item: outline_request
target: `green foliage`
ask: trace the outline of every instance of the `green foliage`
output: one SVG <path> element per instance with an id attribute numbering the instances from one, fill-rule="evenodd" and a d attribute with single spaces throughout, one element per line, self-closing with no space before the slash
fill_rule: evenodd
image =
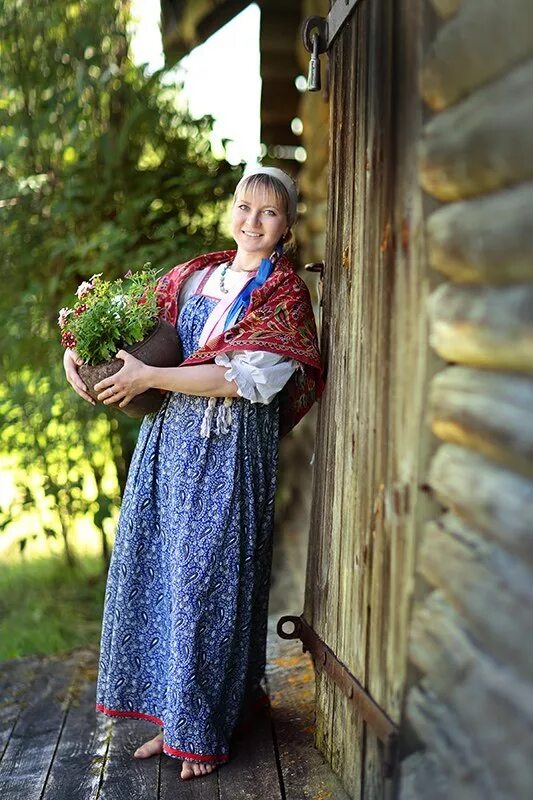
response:
<path id="1" fill-rule="evenodd" d="M 94 365 L 110 360 L 114 356 L 118 349 L 141 341 L 152 331 L 157 321 L 157 311 L 156 287 L 158 270 L 148 268 L 148 261 L 144 269 L 128 278 L 105 281 L 97 275 L 79 285 L 77 292 L 80 302 L 75 304 L 73 309 L 65 308 L 61 309 L 58 322 L 62 330 L 62 342 L 65 347 L 74 348 L 85 364 Z"/>
<path id="2" fill-rule="evenodd" d="M 219 232 L 222 213 L 241 172 L 212 157 L 208 136 L 213 122 L 208 116 L 196 121 L 178 108 L 179 89 L 166 83 L 163 70 L 148 76 L 128 58 L 127 4 L 116 0 L 49 0 L 45 4 L 6 0 L 0 6 L 0 216 L 2 231 L 0 321 L 7 346 L 0 351 L 0 371 L 6 388 L 0 429 L 3 450 L 18 455 L 19 464 L 41 470 L 43 483 L 56 506 L 59 531 L 67 544 L 68 524 L 84 502 L 80 474 L 100 469 L 84 442 L 94 436 L 93 447 L 100 452 L 109 452 L 107 437 L 112 436 L 112 453 L 120 485 L 124 485 L 127 462 L 139 422 L 128 418 L 116 422 L 108 409 L 98 413 L 67 385 L 61 365 L 62 350 L 57 333 L 57 309 L 68 304 L 77 285 L 88 275 L 101 272 L 111 279 L 122 276 L 128 264 L 152 262 L 162 273 L 190 256 L 228 245 Z M 77 466 L 71 465 L 69 443 L 78 440 Z M 61 472 L 60 460 L 66 459 L 70 467 Z"/>
<path id="3" fill-rule="evenodd" d="M 108 559 L 105 542 L 105 521 L 114 514 L 110 502 L 115 506 L 119 501 L 117 488 L 110 492 L 109 486 L 117 486 L 116 468 L 113 462 L 117 435 L 116 430 L 105 411 L 96 412 L 88 403 L 79 403 L 74 392 L 53 393 L 50 388 L 59 383 L 61 364 L 55 364 L 49 376 L 37 377 L 27 368 L 8 374 L 0 391 L 0 416 L 3 422 L 2 443 L 5 452 L 16 455 L 18 495 L 0 519 L 0 527 L 7 529 L 12 522 L 27 516 L 30 510 L 34 510 L 32 527 L 26 529 L 17 542 L 22 554 L 28 540 L 43 535 L 63 542 L 66 563 L 70 566 L 76 561 L 68 540 L 76 518 L 90 519 L 101 534 L 104 561 Z"/>
<path id="4" fill-rule="evenodd" d="M 58 558 L 40 559 L 3 566 L 0 572 L 0 661 L 37 653 L 50 654 L 66 652 L 77 646 L 89 646 L 98 647 L 101 633 L 101 620 L 105 589 L 105 573 L 100 562 L 92 557 L 86 557 L 83 562 L 67 572 Z"/>
<path id="5" fill-rule="evenodd" d="M 212 157 L 208 137 L 212 120 L 207 117 L 195 121 L 177 107 L 178 89 L 165 84 L 162 70 L 148 77 L 130 61 L 122 4 L 97 0 L 27 4 L 14 0 L 5 0 L 0 15 L 2 30 L 0 57 L 0 83 L 4 88 L 0 105 L 0 199 L 3 234 L 2 277 L 10 291 L 0 296 L 0 309 L 8 318 L 8 332 L 18 337 L 17 356 L 35 365 L 48 361 L 56 311 L 86 275 L 100 271 L 111 278 L 121 276 L 129 264 L 149 261 L 164 271 L 193 255 L 226 245 L 220 234 L 220 220 L 225 201 L 237 178 L 234 169 Z"/>

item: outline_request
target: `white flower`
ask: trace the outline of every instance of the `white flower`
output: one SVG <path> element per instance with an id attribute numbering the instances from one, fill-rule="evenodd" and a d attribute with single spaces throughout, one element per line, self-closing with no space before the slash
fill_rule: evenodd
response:
<path id="1" fill-rule="evenodd" d="M 97 273 L 91 277 L 89 282 L 92 283 L 98 279 L 104 274 L 102 273 Z"/>
<path id="2" fill-rule="evenodd" d="M 120 321 L 121 317 L 121 314 L 119 310 L 125 306 L 127 302 L 125 295 L 121 294 L 116 294 L 110 299 L 117 305 L 117 309 L 113 315 L 116 320 Z"/>
<path id="3" fill-rule="evenodd" d="M 80 300 L 94 288 L 92 283 L 85 281 L 81 283 L 76 291 L 77 296 Z"/>
<path id="4" fill-rule="evenodd" d="M 73 313 L 73 309 L 68 308 L 64 307 L 60 309 L 58 320 L 58 325 L 62 328 L 65 326 L 68 316 Z"/>

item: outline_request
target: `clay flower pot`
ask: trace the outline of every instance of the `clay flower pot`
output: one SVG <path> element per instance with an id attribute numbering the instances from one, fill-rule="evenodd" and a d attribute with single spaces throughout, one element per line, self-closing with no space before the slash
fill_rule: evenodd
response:
<path id="1" fill-rule="evenodd" d="M 121 348 L 148 365 L 159 367 L 176 367 L 183 361 L 181 344 L 175 327 L 163 320 L 159 319 L 153 331 L 143 341 Z M 156 389 L 149 389 L 136 396 L 124 408 L 119 408 L 119 402 L 107 405 L 111 408 L 115 408 L 133 418 L 141 418 L 145 415 L 159 410 L 167 393 Z M 94 390 L 95 384 L 119 371 L 125 362 L 121 359 L 114 358 L 111 360 L 94 366 L 83 364 L 78 369 L 79 374 L 86 385 L 88 393 L 96 400 L 99 393 Z"/>

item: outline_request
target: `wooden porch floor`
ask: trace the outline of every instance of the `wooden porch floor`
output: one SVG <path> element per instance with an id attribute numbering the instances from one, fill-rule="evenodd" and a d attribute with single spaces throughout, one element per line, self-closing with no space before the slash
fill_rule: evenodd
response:
<path id="1" fill-rule="evenodd" d="M 235 742 L 231 760 L 209 775 L 184 781 L 180 780 L 181 761 L 164 755 L 138 760 L 131 755 L 138 745 L 155 734 L 159 728 L 146 721 L 105 717 L 94 710 L 98 653 L 87 649 L 78 649 L 62 656 L 37 656 L 0 663 L 0 798 L 7 800 L 349 800 L 337 779 L 313 744 L 314 676 L 310 658 L 297 643 L 281 640 L 274 631 L 278 614 L 269 619 L 267 686 L 273 707 L 257 716 L 253 729 Z"/>

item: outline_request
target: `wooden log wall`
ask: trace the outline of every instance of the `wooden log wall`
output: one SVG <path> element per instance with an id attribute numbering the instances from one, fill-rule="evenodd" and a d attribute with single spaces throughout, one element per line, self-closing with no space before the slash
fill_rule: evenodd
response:
<path id="1" fill-rule="evenodd" d="M 416 570 L 430 590 L 415 605 L 409 635 L 409 658 L 417 674 L 407 695 L 406 717 L 418 740 L 418 748 L 402 762 L 400 800 L 529 800 L 533 795 L 533 309 L 533 5 L 530 0 L 432 0 L 440 21 L 421 70 L 420 88 L 429 112 L 420 145 L 419 176 L 424 190 L 443 204 L 427 217 L 425 225 L 430 265 L 442 279 L 427 301 L 430 344 L 444 362 L 430 384 L 427 419 L 440 444 L 430 464 L 427 481 L 443 512 L 425 525 Z"/>

